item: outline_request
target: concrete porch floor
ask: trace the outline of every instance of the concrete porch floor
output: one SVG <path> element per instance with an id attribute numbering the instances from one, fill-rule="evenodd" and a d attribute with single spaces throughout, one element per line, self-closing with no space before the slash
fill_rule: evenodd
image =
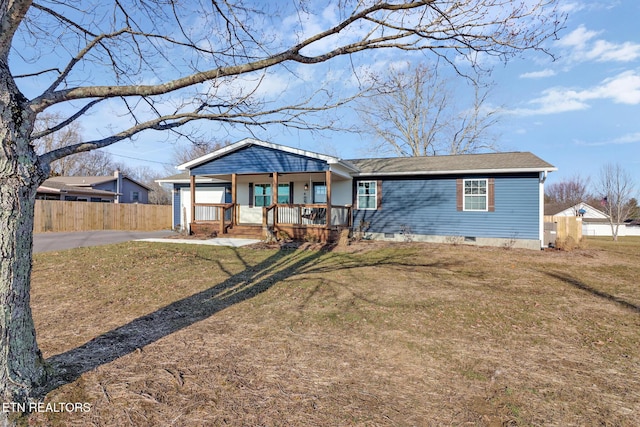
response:
<path id="1" fill-rule="evenodd" d="M 173 243 L 184 244 L 189 244 L 206 245 L 219 246 L 240 247 L 260 242 L 261 240 L 256 239 L 234 238 L 225 238 L 223 237 L 219 238 L 215 238 L 199 240 L 201 239 L 186 239 L 164 238 L 153 238 L 139 239 L 135 241 L 166 243 L 175 244 Z"/>

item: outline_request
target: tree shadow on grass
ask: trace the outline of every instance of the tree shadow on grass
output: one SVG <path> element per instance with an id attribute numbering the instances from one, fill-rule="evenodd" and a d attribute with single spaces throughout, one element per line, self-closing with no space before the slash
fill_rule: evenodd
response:
<path id="1" fill-rule="evenodd" d="M 609 294 L 600 290 L 594 288 L 568 275 L 557 272 L 543 272 L 549 276 L 558 279 L 577 288 L 588 292 L 596 296 L 616 303 L 626 308 L 634 311 L 640 313 L 640 306 L 631 302 L 625 300 L 617 296 Z"/>
<path id="2" fill-rule="evenodd" d="M 445 268 L 450 267 L 449 263 L 416 261 L 408 263 L 400 253 L 386 253 L 373 257 L 361 257 L 344 254 L 333 257 L 326 257 L 327 252 L 323 250 L 306 251 L 300 250 L 279 250 L 261 262 L 253 266 L 246 263 L 237 249 L 233 247 L 234 252 L 245 268 L 241 273 L 231 274 L 219 260 L 211 259 L 218 270 L 229 276 L 226 280 L 210 288 L 172 303 L 94 338 L 81 346 L 51 357 L 47 361 L 54 373 L 45 386 L 35 392 L 35 396 L 43 397 L 52 390 L 76 380 L 84 373 L 115 360 L 207 318 L 233 305 L 250 299 L 269 289 L 275 284 L 293 276 L 314 273 L 330 276 L 339 270 L 385 265 L 400 269 L 433 268 Z"/>
<path id="3" fill-rule="evenodd" d="M 73 382 L 84 373 L 111 362 L 134 351 L 207 318 L 224 309 L 253 297 L 267 290 L 276 283 L 300 272 L 306 266 L 313 264 L 323 255 L 323 251 L 279 251 L 254 266 L 248 266 L 241 272 L 208 289 L 177 301 L 103 334 L 74 349 L 51 357 L 47 361 L 54 373 L 45 386 L 36 392 L 36 396 L 42 396 L 63 385 Z M 244 261 L 238 251 L 234 249 L 238 258 Z M 218 261 L 214 261 L 224 271 Z"/>

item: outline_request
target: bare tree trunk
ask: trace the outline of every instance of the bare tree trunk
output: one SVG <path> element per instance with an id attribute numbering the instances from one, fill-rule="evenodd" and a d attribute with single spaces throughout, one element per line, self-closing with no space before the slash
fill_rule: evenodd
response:
<path id="1" fill-rule="evenodd" d="M 30 278 L 32 266 L 32 237 L 36 188 L 46 177 L 47 168 L 40 167 L 37 156 L 28 140 L 33 128 L 34 115 L 28 107 L 27 101 L 14 84 L 5 63 L 0 60 L 0 399 L 5 402 L 25 403 L 30 394 L 45 378 L 45 365 L 37 343 L 30 305 Z"/>

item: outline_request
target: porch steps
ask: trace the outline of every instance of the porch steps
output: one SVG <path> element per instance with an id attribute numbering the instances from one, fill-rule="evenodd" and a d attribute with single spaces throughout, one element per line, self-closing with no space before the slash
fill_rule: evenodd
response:
<path id="1" fill-rule="evenodd" d="M 191 224 L 191 230 L 194 235 L 207 236 L 230 237 L 240 238 L 263 239 L 263 229 L 262 225 L 235 225 L 226 227 L 226 233 L 220 234 L 219 222 L 210 221 L 212 222 L 200 222 Z"/>
<path id="2" fill-rule="evenodd" d="M 227 233 L 222 236 L 236 238 L 242 238 L 263 239 L 263 227 L 260 225 L 234 225 L 227 229 Z"/>

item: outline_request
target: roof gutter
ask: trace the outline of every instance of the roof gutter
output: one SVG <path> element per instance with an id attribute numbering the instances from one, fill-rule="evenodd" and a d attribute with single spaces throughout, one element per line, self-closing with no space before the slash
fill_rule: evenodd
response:
<path id="1" fill-rule="evenodd" d="M 393 172 L 361 172 L 353 175 L 356 176 L 387 176 L 391 175 L 396 176 L 436 175 L 467 174 L 485 174 L 508 173 L 520 173 L 535 172 L 537 173 L 544 172 L 545 176 L 549 172 L 558 170 L 555 168 L 549 168 L 545 169 L 537 168 L 508 168 L 504 169 L 481 169 L 459 170 L 419 171 Z"/>

